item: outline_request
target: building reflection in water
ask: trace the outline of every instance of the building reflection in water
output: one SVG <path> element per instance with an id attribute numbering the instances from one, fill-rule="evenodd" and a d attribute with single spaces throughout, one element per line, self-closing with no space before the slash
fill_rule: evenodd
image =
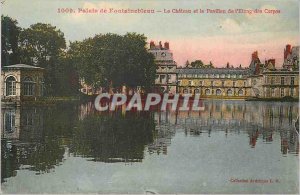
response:
<path id="1" fill-rule="evenodd" d="M 51 171 L 63 162 L 67 156 L 79 156 L 90 160 L 110 163 L 115 162 L 123 162 L 127 163 L 142 162 L 146 152 L 152 155 L 167 155 L 173 136 L 181 131 L 187 136 L 205 136 L 209 137 L 214 133 L 224 133 L 225 138 L 234 134 L 238 134 L 249 137 L 249 146 L 254 148 L 259 140 L 267 144 L 273 143 L 274 135 L 281 137 L 281 152 L 284 156 L 290 154 L 299 155 L 299 142 L 298 135 L 294 128 L 293 124 L 298 115 L 298 109 L 297 104 L 287 103 L 272 103 L 233 101 L 204 101 L 205 110 L 198 112 L 191 111 L 163 112 L 122 112 L 122 110 L 114 112 L 96 112 L 92 102 L 80 105 L 72 104 L 62 104 L 54 106 L 45 106 L 2 107 L 1 118 L 2 139 L 1 144 L 2 183 L 6 178 L 16 176 L 16 170 L 27 169 L 34 171 L 39 174 Z"/>

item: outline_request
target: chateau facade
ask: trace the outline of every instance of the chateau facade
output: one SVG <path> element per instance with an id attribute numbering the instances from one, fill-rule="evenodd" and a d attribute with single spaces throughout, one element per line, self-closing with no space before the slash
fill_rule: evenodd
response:
<path id="1" fill-rule="evenodd" d="M 159 42 L 159 45 L 155 45 L 155 44 L 152 40 L 150 43 L 150 47 L 149 52 L 153 54 L 155 58 L 155 62 L 157 66 L 155 84 L 159 91 L 162 92 L 166 93 L 175 94 L 177 91 L 177 73 L 176 71 L 177 65 L 173 58 L 173 54 L 170 49 L 169 47 L 169 43 L 165 42 L 163 47 L 161 42 Z"/>
<path id="2" fill-rule="evenodd" d="M 275 59 L 266 60 L 263 64 L 259 59 L 257 50 L 252 53 L 250 65 L 246 68 L 239 67 L 235 68 L 229 65 L 225 68 L 186 68 L 177 67 L 176 63 L 173 59 L 173 55 L 169 48 L 169 44 L 167 41 L 164 46 L 159 41 L 159 45 L 155 45 L 151 40 L 149 52 L 155 56 L 155 61 L 157 65 L 156 81 L 155 82 L 156 86 L 161 88 L 162 92 L 175 94 L 175 92 L 181 94 L 189 93 L 194 95 L 199 93 L 202 98 L 238 99 L 259 98 L 279 98 L 288 97 L 298 99 L 299 97 L 299 46 L 293 47 L 290 45 L 286 45 L 284 52 L 284 62 L 281 68 L 275 68 Z"/>
<path id="3" fill-rule="evenodd" d="M 196 94 L 200 94 L 204 98 L 221 98 L 228 97 L 233 98 L 237 97 L 240 98 L 244 98 L 249 96 L 251 92 L 251 88 L 247 80 L 248 70 L 246 69 L 222 68 L 202 68 L 198 69 L 190 68 L 177 68 L 178 76 L 178 93 L 183 94 L 187 93 Z"/>

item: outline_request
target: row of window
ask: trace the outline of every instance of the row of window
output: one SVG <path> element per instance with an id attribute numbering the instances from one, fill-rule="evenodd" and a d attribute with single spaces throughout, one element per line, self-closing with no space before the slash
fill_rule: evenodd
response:
<path id="1" fill-rule="evenodd" d="M 271 90 L 268 90 L 267 93 L 269 93 L 269 96 L 274 97 L 276 97 L 275 90 L 275 88 L 271 88 Z M 285 95 L 285 89 L 284 88 L 280 88 L 280 97 L 284 97 Z M 288 95 L 293 96 L 294 96 L 295 93 L 294 88 L 290 88 L 290 94 Z"/>
<path id="2" fill-rule="evenodd" d="M 220 74 L 222 75 L 216 74 L 179 74 L 178 77 L 181 78 L 242 78 L 243 76 L 244 75 L 228 74 Z"/>
<path id="3" fill-rule="evenodd" d="M 295 81 L 295 78 L 293 77 L 290 78 L 290 82 L 288 83 L 285 77 L 280 77 L 280 84 L 282 85 L 291 84 L 289 85 L 294 85 Z M 271 83 L 269 84 L 273 85 L 279 82 L 276 82 L 275 79 L 277 77 L 269 77 L 269 82 L 268 82 L 268 78 L 267 76 L 265 82 L 268 83 Z"/>
<path id="4" fill-rule="evenodd" d="M 222 93 L 221 89 L 212 90 L 210 89 L 205 89 L 204 94 L 207 95 L 214 95 L 221 96 L 222 94 Z M 233 96 L 234 94 L 233 90 L 232 89 L 228 89 L 226 92 L 226 95 L 229 96 Z M 239 95 L 237 96 L 242 96 L 246 95 L 243 89 L 240 89 L 237 94 Z M 190 90 L 186 89 L 183 89 L 183 93 L 185 94 L 189 93 L 193 93 L 192 92 L 191 88 Z M 200 94 L 200 89 L 195 89 L 194 92 L 194 94 Z"/>
<path id="5" fill-rule="evenodd" d="M 22 94 L 26 96 L 33 96 L 35 92 L 35 84 L 31 78 L 30 77 L 26 77 L 22 83 Z M 11 76 L 7 78 L 5 82 L 6 96 L 12 96 L 16 95 L 16 79 L 12 76 Z M 43 95 L 44 91 L 44 83 L 42 82 L 40 86 L 40 94 Z"/>
<path id="6" fill-rule="evenodd" d="M 188 83 L 189 86 L 196 85 L 196 83 L 192 82 L 194 81 L 189 80 Z M 211 81 L 210 84 L 211 86 L 215 86 L 215 82 L 213 81 Z M 236 83 L 234 80 L 232 83 L 233 88 L 234 87 L 236 87 Z M 222 81 L 221 86 L 224 87 L 225 87 L 225 81 Z M 199 81 L 199 85 L 202 86 L 203 86 L 203 81 Z M 181 85 L 181 81 L 178 81 L 178 85 Z M 246 86 L 246 81 L 244 81 L 244 86 Z"/>

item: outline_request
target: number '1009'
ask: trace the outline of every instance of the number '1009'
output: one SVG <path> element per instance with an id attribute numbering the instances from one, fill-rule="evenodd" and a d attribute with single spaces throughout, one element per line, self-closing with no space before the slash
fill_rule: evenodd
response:
<path id="1" fill-rule="evenodd" d="M 74 13 L 75 11 L 71 8 L 58 8 L 57 11 L 59 13 Z"/>

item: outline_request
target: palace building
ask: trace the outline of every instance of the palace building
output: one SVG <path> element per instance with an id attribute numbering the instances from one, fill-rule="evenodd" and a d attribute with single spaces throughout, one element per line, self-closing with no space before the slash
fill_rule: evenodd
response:
<path id="1" fill-rule="evenodd" d="M 34 100 L 44 95 L 44 69 L 39 67 L 23 64 L 16 64 L 2 67 L 1 78 L 1 97 L 2 101 L 13 101 L 30 100 Z"/>
<path id="2" fill-rule="evenodd" d="M 157 66 L 155 83 L 156 87 L 158 87 L 160 92 L 175 94 L 177 91 L 177 73 L 176 71 L 177 65 L 173 58 L 173 54 L 169 47 L 169 43 L 165 42 L 163 47 L 161 41 L 157 46 L 152 40 L 150 43 L 150 47 L 149 52 L 153 54 L 155 58 L 155 62 Z"/>
<path id="3" fill-rule="evenodd" d="M 249 70 L 240 68 L 177 68 L 178 78 L 178 92 L 181 94 L 189 93 L 194 94 L 199 94 L 203 97 L 212 98 L 222 98 L 226 97 L 235 98 L 233 97 L 243 98 L 249 96 L 250 94 L 251 87 L 248 82 L 247 77 L 249 74 Z"/>
<path id="4" fill-rule="evenodd" d="M 260 98 L 270 99 L 288 97 L 298 99 L 299 97 L 299 50 L 299 46 L 293 47 L 287 44 L 284 54 L 284 63 L 281 68 L 276 68 L 275 63 L 275 59 L 266 60 L 265 63 L 261 63 L 256 50 L 252 55 L 250 65 L 246 68 L 239 67 L 235 68 L 228 66 L 225 68 L 178 68 L 176 69 L 178 81 L 178 93 L 183 94 L 187 93 L 198 94 L 203 98 L 237 99 Z"/>

